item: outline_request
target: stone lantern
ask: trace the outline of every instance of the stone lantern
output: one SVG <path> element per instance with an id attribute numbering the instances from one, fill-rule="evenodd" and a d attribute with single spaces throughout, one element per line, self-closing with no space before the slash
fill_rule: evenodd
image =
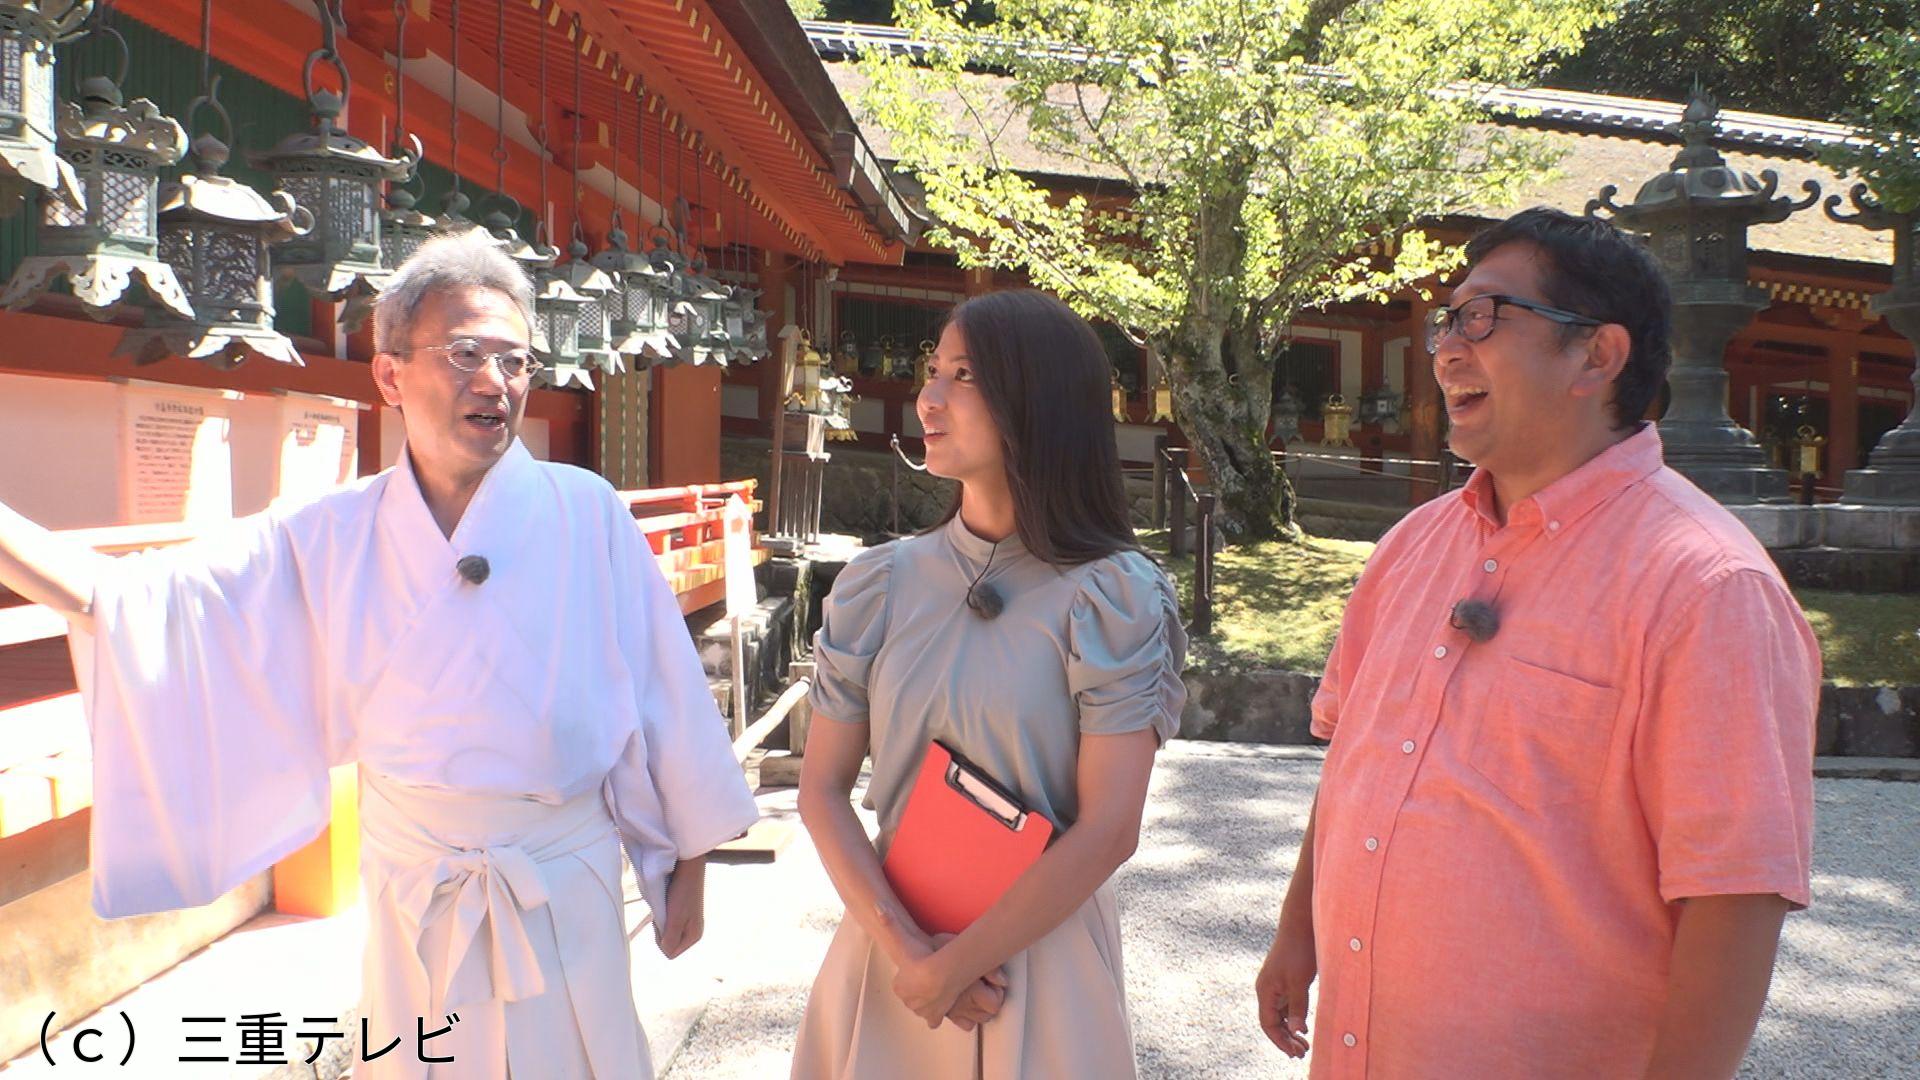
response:
<path id="1" fill-rule="evenodd" d="M 1890 288 L 1872 299 L 1868 310 L 1883 317 L 1891 327 L 1912 342 L 1920 356 L 1920 213 L 1894 213 L 1872 198 L 1865 185 L 1855 185 L 1849 194 L 1856 211 L 1852 216 L 1839 213 L 1840 195 L 1829 196 L 1824 207 L 1831 218 L 1876 230 L 1890 230 L 1893 235 L 1893 260 Z M 1915 398 L 1901 424 L 1883 434 L 1869 456 L 1867 467 L 1845 473 L 1843 503 L 1920 505 L 1920 364 L 1913 378 Z"/>
<path id="2" fill-rule="evenodd" d="M 1666 274 L 1672 294 L 1672 335 L 1671 404 L 1659 427 L 1667 462 L 1721 502 L 1736 503 L 1786 497 L 1788 490 L 1785 470 L 1772 468 L 1750 432 L 1734 423 L 1726 409 L 1725 345 L 1768 302 L 1766 290 L 1749 283 L 1747 272 L 1747 232 L 1751 226 L 1781 221 L 1818 199 L 1818 185 L 1809 180 L 1804 201 L 1775 195 L 1780 176 L 1768 169 L 1758 178 L 1729 166 L 1711 143 L 1716 128 L 1717 104 L 1697 90 L 1678 127 L 1685 144 L 1668 170 L 1645 182 L 1632 202 L 1622 207 L 1612 201 L 1618 189 L 1610 184 L 1586 207 L 1589 216 L 1605 209 L 1620 226 L 1643 233 Z"/>
<path id="3" fill-rule="evenodd" d="M 332 53 L 333 23 L 323 4 L 324 47 L 308 57 L 302 78 L 313 117 L 313 130 L 287 136 L 271 150 L 249 156 L 254 165 L 272 175 L 277 185 L 314 216 L 313 229 L 276 245 L 272 253 L 275 273 L 296 279 L 313 291 L 336 301 L 353 293 L 377 293 L 381 280 L 393 268 L 383 259 L 381 196 L 383 182 L 402 183 L 410 177 L 417 161 L 411 156 L 388 158 L 361 139 L 343 131 L 336 123 L 351 85 L 344 62 Z M 342 82 L 341 94 L 314 88 L 314 68 L 321 59 L 331 60 Z"/>
<path id="4" fill-rule="evenodd" d="M 156 257 L 158 242 L 157 200 L 159 171 L 182 160 L 186 136 L 181 126 L 144 98 L 127 105 L 115 80 L 93 75 L 80 84 L 81 104 L 62 102 L 59 107 L 58 153 L 74 170 L 84 201 L 58 197 L 46 199 L 38 232 L 38 253 L 20 262 L 0 299 L 0 306 L 19 307 L 29 302 L 56 279 L 64 279 L 92 317 L 104 320 L 135 278 L 139 277 L 152 299 L 183 319 L 194 319 L 193 309 L 171 266 Z"/>
<path id="5" fill-rule="evenodd" d="M 177 355 L 229 369 L 252 353 L 297 366 L 304 363 L 290 341 L 275 330 L 268 245 L 294 238 L 312 226 L 312 218 L 283 191 L 266 199 L 247 185 L 219 174 L 230 155 L 226 145 L 210 134 L 195 140 L 191 157 L 196 170 L 160 187 L 159 254 L 175 271 L 191 302 L 195 317 L 185 322 L 162 310 L 149 311 L 149 328 L 128 333 L 119 351 L 147 363 Z"/>
<path id="6" fill-rule="evenodd" d="M 1362 425 L 1385 425 L 1396 420 L 1398 416 L 1400 395 L 1389 387 L 1381 386 L 1362 394 L 1358 409 L 1357 418 Z"/>
<path id="7" fill-rule="evenodd" d="M 54 46 L 79 37 L 93 0 L 0 0 L 0 214 L 14 214 L 25 204 L 27 196 L 47 192 L 78 206 L 84 203 L 72 167 L 56 153 L 56 103 Z"/>
<path id="8" fill-rule="evenodd" d="M 1301 402 L 1291 386 L 1285 386 L 1272 408 L 1273 437 L 1283 445 L 1299 438 L 1302 409 Z"/>

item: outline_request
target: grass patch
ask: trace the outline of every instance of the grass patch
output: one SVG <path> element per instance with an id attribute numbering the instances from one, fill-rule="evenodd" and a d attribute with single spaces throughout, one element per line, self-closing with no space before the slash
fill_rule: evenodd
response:
<path id="1" fill-rule="evenodd" d="M 1374 546 L 1368 542 L 1312 538 L 1298 545 L 1275 542 L 1230 548 L 1217 555 L 1213 637 L 1192 643 L 1190 666 L 1206 670 L 1282 669 L 1319 674 L 1336 635 L 1347 598 Z M 1920 594 L 1859 594 L 1806 589 L 1794 591 L 1821 645 L 1826 680 L 1843 685 L 1920 685 Z M 1168 559 L 1166 531 L 1141 532 L 1141 540 L 1157 553 L 1177 582 L 1183 612 L 1191 612 L 1193 558 Z"/>

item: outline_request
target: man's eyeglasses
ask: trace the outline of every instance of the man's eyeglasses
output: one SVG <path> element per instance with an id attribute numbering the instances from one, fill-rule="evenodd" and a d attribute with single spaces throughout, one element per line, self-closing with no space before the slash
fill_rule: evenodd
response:
<path id="1" fill-rule="evenodd" d="M 1457 305 L 1434 309 L 1429 316 L 1426 332 L 1426 345 L 1429 353 L 1435 353 L 1441 341 L 1450 333 L 1457 332 L 1466 342 L 1480 342 L 1490 336 L 1501 317 L 1501 309 L 1507 307 L 1522 309 L 1563 325 L 1590 327 L 1604 325 L 1602 320 L 1501 293 L 1476 296 Z"/>
<path id="2" fill-rule="evenodd" d="M 477 372 L 490 361 L 497 361 L 503 376 L 510 380 L 530 376 L 542 370 L 545 365 L 526 348 L 488 349 L 478 339 L 462 338 L 444 345 L 413 345 L 408 348 L 413 350 L 441 352 L 452 367 L 464 374 L 471 375 Z"/>

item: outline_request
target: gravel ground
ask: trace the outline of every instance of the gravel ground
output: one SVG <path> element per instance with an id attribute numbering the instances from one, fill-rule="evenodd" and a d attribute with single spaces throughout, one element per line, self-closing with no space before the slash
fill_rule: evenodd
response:
<path id="1" fill-rule="evenodd" d="M 1293 863 L 1318 774 L 1318 762 L 1298 750 L 1175 741 L 1161 754 L 1139 852 L 1117 879 L 1124 915 L 1127 977 L 1142 1075 L 1162 1078 L 1299 1077 L 1306 1069 L 1272 1049 L 1258 1030 L 1249 986 L 1270 935 L 1286 872 Z M 1772 993 L 1742 1075 L 1750 1077 L 1920 1077 L 1920 785 L 1860 780 L 1818 780 L 1813 908 L 1789 918 Z M 775 1080 L 783 1076 L 808 987 L 841 908 L 802 834 L 775 864 L 717 866 L 709 881 L 708 941 L 697 949 L 702 978 L 711 981 L 709 1004 L 677 1050 L 656 1042 L 666 1080 Z"/>

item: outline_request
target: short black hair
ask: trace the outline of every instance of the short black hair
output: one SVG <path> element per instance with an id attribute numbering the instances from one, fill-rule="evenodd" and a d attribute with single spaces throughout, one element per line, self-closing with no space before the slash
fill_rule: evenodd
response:
<path id="1" fill-rule="evenodd" d="M 1551 305 L 1626 327 L 1632 346 L 1626 363 L 1614 382 L 1616 427 L 1628 427 L 1644 415 L 1658 395 L 1671 363 L 1671 296 L 1664 272 L 1642 242 L 1603 219 L 1576 216 L 1548 207 L 1536 207 L 1521 212 L 1474 235 L 1465 248 L 1469 269 L 1497 249 L 1516 242 L 1531 244 L 1544 256 L 1543 299 Z M 1569 326 L 1563 332 L 1569 339 L 1586 328 Z"/>

